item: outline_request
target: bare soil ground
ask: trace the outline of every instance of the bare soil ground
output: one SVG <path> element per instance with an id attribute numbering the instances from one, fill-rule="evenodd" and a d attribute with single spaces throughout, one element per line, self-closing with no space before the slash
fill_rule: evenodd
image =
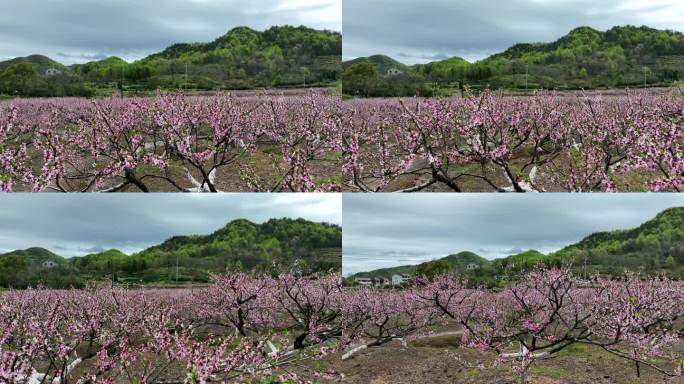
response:
<path id="1" fill-rule="evenodd" d="M 655 179 L 662 176 L 654 172 L 636 171 L 616 173 L 614 180 L 618 191 L 647 192 L 646 184 L 648 180 Z M 456 167 L 450 176 L 454 177 L 459 173 L 466 173 L 486 176 L 496 185 L 502 187 L 512 186 L 501 168 L 490 164 L 483 168 L 481 164 L 471 163 Z M 419 185 L 430 180 L 430 174 L 421 175 L 413 173 L 404 175 L 392 181 L 387 187 L 383 188 L 383 192 L 388 192 L 402 190 Z M 534 186 L 541 191 L 550 192 L 566 192 L 565 188 L 548 175 L 553 172 L 547 164 L 538 169 L 537 176 Z M 455 180 L 464 192 L 497 192 L 494 188 L 483 180 L 471 176 Z M 442 183 L 436 183 L 428 187 L 421 192 L 454 192 L 448 186 Z M 526 164 L 528 160 L 524 153 L 519 153 L 511 162 L 512 169 L 517 170 Z M 345 192 L 356 190 L 349 187 L 350 182 L 349 178 L 345 176 Z M 562 167 L 564 162 L 558 160 L 557 164 Z M 427 164 L 416 164 L 417 169 Z M 525 172 L 530 173 L 532 168 L 528 167 Z M 425 163 L 424 159 L 419 161 Z M 369 183 L 372 187 L 374 183 Z"/>
<path id="2" fill-rule="evenodd" d="M 262 143 L 255 152 L 244 156 L 234 163 L 221 167 L 217 172 L 215 180 L 216 187 L 223 192 L 252 192 L 253 190 L 246 181 L 241 178 L 241 172 L 247 165 L 263 180 L 266 187 L 274 185 L 282 176 L 282 169 L 286 169 L 286 164 L 283 163 L 281 148 L 274 144 Z M 342 161 L 340 153 L 329 153 L 325 159 L 312 162 L 310 167 L 315 183 L 320 184 L 332 181 L 342 183 Z M 184 188 L 190 188 L 194 187 L 189 181 L 180 162 L 172 162 L 169 166 L 167 173 L 177 184 Z M 148 177 L 142 180 L 151 192 L 179 192 L 176 188 L 164 180 Z M 146 174 L 157 175 L 163 175 L 158 169 L 141 167 L 137 169 L 138 177 Z M 88 184 L 84 181 L 69 181 L 69 190 L 78 191 Z M 13 188 L 18 192 L 30 192 L 33 186 L 19 183 Z M 123 188 L 120 192 L 140 192 L 139 188 L 131 184 Z M 108 180 L 106 186 L 110 187 L 119 183 L 122 179 Z M 191 173 L 198 181 L 202 180 L 197 170 L 190 169 Z M 41 165 L 37 163 L 36 168 Z"/>
<path id="3" fill-rule="evenodd" d="M 495 384 L 518 384 L 518 376 L 512 372 L 510 365 L 503 365 L 492 369 L 492 363 L 495 359 L 495 355 L 458 347 L 460 341 L 458 336 L 442 336 L 432 338 L 420 339 L 404 347 L 397 341 L 361 352 L 347 360 L 341 361 L 338 355 L 325 361 L 326 365 L 338 372 L 341 376 L 333 381 L 338 383 L 405 384 L 432 383 Z M 654 370 L 641 366 L 641 377 L 637 377 L 634 364 L 597 349 L 584 346 L 573 346 L 558 354 L 557 357 L 539 362 L 532 367 L 528 380 L 530 384 L 665 384 L 684 384 L 684 378 L 666 378 Z M 487 368 L 475 368 L 479 363 L 483 363 Z M 684 353 L 684 345 L 678 350 Z"/>

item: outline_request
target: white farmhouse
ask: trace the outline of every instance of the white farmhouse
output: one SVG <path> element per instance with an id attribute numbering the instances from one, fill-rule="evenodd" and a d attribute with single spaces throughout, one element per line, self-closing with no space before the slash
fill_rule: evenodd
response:
<path id="1" fill-rule="evenodd" d="M 400 75 L 404 72 L 397 68 L 389 68 L 386 73 L 386 76 L 395 76 Z"/>
<path id="2" fill-rule="evenodd" d="M 392 285 L 395 286 L 406 284 L 410 283 L 412 279 L 411 275 L 405 274 L 394 274 L 392 277 Z"/>
<path id="3" fill-rule="evenodd" d="M 56 262 L 48 260 L 49 261 L 44 261 L 42 264 L 42 268 L 45 269 L 52 269 L 57 267 L 58 265 Z"/>
<path id="4" fill-rule="evenodd" d="M 373 280 L 372 278 L 362 277 L 356 277 L 354 280 L 356 284 L 363 286 L 372 286 L 373 284 Z"/>

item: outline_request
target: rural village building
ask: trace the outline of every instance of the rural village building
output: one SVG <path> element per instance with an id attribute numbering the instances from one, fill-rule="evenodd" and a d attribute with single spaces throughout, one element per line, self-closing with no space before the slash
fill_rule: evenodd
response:
<path id="1" fill-rule="evenodd" d="M 373 280 L 370 278 L 362 277 L 358 277 L 354 279 L 355 283 L 362 286 L 372 286 L 373 284 Z"/>
<path id="2" fill-rule="evenodd" d="M 358 277 L 354 279 L 355 283 L 362 286 L 385 287 L 390 286 L 391 282 L 388 278 L 382 277 L 374 278 L 362 277 Z"/>
<path id="3" fill-rule="evenodd" d="M 395 286 L 406 284 L 409 284 L 412 280 L 412 276 L 408 274 L 394 274 L 392 277 L 392 285 Z"/>

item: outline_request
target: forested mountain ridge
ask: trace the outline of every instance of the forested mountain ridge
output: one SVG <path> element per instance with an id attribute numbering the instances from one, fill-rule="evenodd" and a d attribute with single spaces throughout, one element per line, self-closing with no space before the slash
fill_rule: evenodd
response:
<path id="1" fill-rule="evenodd" d="M 133 94 L 160 89 L 191 89 L 195 90 L 242 89 L 281 87 L 327 86 L 339 80 L 342 70 L 341 62 L 342 38 L 339 32 L 291 26 L 275 26 L 263 31 L 257 31 L 247 27 L 234 28 L 224 35 L 209 43 L 178 43 L 131 64 L 115 56 L 83 64 L 64 66 L 44 56 L 36 55 L 0 62 L 0 93 L 30 96 L 86 96 L 124 91 Z M 18 65 L 23 67 L 18 75 L 16 69 L 6 72 Z"/>
<path id="2" fill-rule="evenodd" d="M 597 273 L 615 276 L 622 274 L 625 270 L 629 270 L 650 275 L 664 273 L 674 278 L 684 279 L 684 206 L 665 210 L 652 219 L 633 229 L 593 233 L 578 242 L 546 255 L 535 250 L 531 250 L 518 254 L 492 260 L 487 260 L 471 252 L 464 252 L 416 265 L 382 269 L 357 274 L 351 277 L 388 277 L 395 273 L 404 273 L 433 275 L 438 273 L 455 272 L 465 275 L 471 281 L 478 284 L 494 285 L 498 282 L 507 281 L 511 276 L 530 269 L 540 264 L 557 267 L 571 265 L 577 272 L 588 276 Z"/>
<path id="3" fill-rule="evenodd" d="M 351 66 L 355 64 L 365 63 L 369 63 L 375 66 L 380 74 L 386 74 L 389 70 L 394 69 L 402 71 L 409 71 L 410 67 L 390 57 L 385 55 L 372 55 L 374 56 L 364 57 L 358 58 L 343 62 L 343 69 L 347 70 L 346 69 Z"/>
<path id="4" fill-rule="evenodd" d="M 110 280 L 122 283 L 168 283 L 189 281 L 206 282 L 210 274 L 234 270 L 257 271 L 275 273 L 295 267 L 309 272 L 341 270 L 341 228 L 337 225 L 311 222 L 303 219 L 272 219 L 259 225 L 247 220 L 236 220 L 208 235 L 175 236 L 161 243 L 131 255 L 113 249 L 80 257 L 64 258 L 42 248 L 29 248 L 0 255 L 0 286 L 22 287 L 40 284 L 52 287 L 83 286 L 87 281 Z M 46 264 L 49 260 L 55 264 Z"/>
<path id="5" fill-rule="evenodd" d="M 395 267 L 379 269 L 367 272 L 357 273 L 352 277 L 381 277 L 390 278 L 395 274 L 402 274 L 421 275 L 425 268 L 439 268 L 439 272 L 466 271 L 469 265 L 474 264 L 478 266 L 491 264 L 490 261 L 472 252 L 465 251 L 457 254 L 453 254 L 437 260 L 430 261 L 416 265 L 407 265 Z"/>
<path id="6" fill-rule="evenodd" d="M 434 89 L 459 87 L 509 89 L 583 89 L 613 87 L 664 86 L 684 79 L 684 34 L 676 31 L 655 29 L 644 26 L 616 26 L 604 32 L 588 27 L 579 27 L 553 42 L 543 43 L 525 43 L 517 44 L 500 53 L 495 54 L 477 62 L 471 63 L 459 57 L 412 66 L 407 73 L 418 77 L 417 81 L 430 82 Z M 386 74 L 378 68 L 380 78 Z M 363 57 L 356 62 L 368 62 Z M 344 70 L 350 70 L 346 61 Z M 349 86 L 345 85 L 349 94 Z"/>
<path id="7" fill-rule="evenodd" d="M 577 265 L 587 265 L 591 268 L 597 268 L 610 272 L 616 272 L 623 268 L 636 270 L 655 271 L 681 270 L 684 266 L 684 207 L 667 209 L 635 229 L 596 233 L 588 236 L 578 243 L 571 245 L 549 255 L 555 263 L 571 262 Z"/>

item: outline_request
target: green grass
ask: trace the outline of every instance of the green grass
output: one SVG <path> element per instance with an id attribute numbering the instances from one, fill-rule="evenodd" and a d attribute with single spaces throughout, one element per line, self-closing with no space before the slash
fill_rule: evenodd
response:
<path id="1" fill-rule="evenodd" d="M 546 377 L 558 380 L 567 377 L 573 373 L 562 367 L 535 366 L 532 367 L 530 367 L 530 371 L 532 374 Z"/>
<path id="2" fill-rule="evenodd" d="M 474 379 L 478 378 L 482 376 L 482 371 L 479 369 L 469 369 L 463 373 L 463 377 L 465 378 Z"/>

